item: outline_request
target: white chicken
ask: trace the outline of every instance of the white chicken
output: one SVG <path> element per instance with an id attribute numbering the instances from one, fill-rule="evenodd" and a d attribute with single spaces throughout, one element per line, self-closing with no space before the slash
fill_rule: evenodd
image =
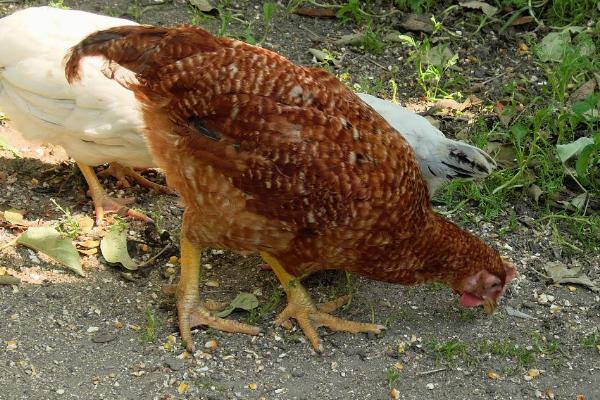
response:
<path id="1" fill-rule="evenodd" d="M 130 167 L 146 168 L 155 166 L 142 133 L 143 120 L 133 93 L 114 81 L 105 77 L 101 70 L 105 61 L 92 57 L 83 60 L 83 79 L 79 84 L 70 86 L 65 79 L 63 59 L 68 49 L 92 32 L 114 26 L 137 25 L 132 21 L 79 11 L 44 7 L 35 7 L 18 11 L 0 20 L 0 110 L 8 116 L 13 124 L 28 140 L 61 145 L 76 162 L 90 187 L 90 193 L 95 205 L 97 223 L 101 222 L 105 212 L 118 210 L 124 206 L 106 194 L 90 166 L 111 163 L 108 173 L 116 176 L 122 184 L 127 185 L 126 176 L 130 176 L 141 185 L 161 191 L 166 190 L 135 173 Z M 448 139 L 424 118 L 393 103 L 364 93 L 357 93 L 363 100 L 377 111 L 400 133 L 404 136 L 415 151 L 431 195 L 446 182 L 455 178 L 476 179 L 486 177 L 495 167 L 494 161 L 482 150 L 464 143 Z M 130 215 L 144 219 L 142 214 L 129 210 Z"/>
<path id="2" fill-rule="evenodd" d="M 91 166 L 111 163 L 108 173 L 118 178 L 123 185 L 128 186 L 126 176 L 133 178 L 141 185 L 162 191 L 163 187 L 149 181 L 133 171 L 128 167 L 148 168 L 154 165 L 141 131 L 143 122 L 133 93 L 103 75 L 99 67 L 105 62 L 97 58 L 85 59 L 85 76 L 80 85 L 70 86 L 65 79 L 63 61 L 66 51 L 84 37 L 95 31 L 115 26 L 136 24 L 130 21 L 78 11 L 40 7 L 21 10 L 0 20 L 0 42 L 2 46 L 0 53 L 0 110 L 7 115 L 15 128 L 27 139 L 35 142 L 61 145 L 77 163 L 88 184 L 95 207 L 97 224 L 101 222 L 105 212 L 116 211 L 123 208 L 123 202 L 109 197 L 100 184 Z M 145 215 L 129 209 L 128 215 L 149 220 Z"/>
<path id="3" fill-rule="evenodd" d="M 434 195 L 436 191 L 451 180 L 457 178 L 468 180 L 482 179 L 489 175 L 496 167 L 495 161 L 484 151 L 474 146 L 458 141 L 446 138 L 444 134 L 430 123 L 426 118 L 414 113 L 395 103 L 364 93 L 356 93 L 360 98 L 378 112 L 393 127 L 406 139 L 414 151 L 422 173 L 427 182 L 430 197 Z"/>

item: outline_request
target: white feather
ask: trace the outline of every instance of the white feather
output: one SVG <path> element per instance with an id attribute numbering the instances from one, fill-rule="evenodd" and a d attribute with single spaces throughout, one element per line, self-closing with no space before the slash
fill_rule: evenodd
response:
<path id="1" fill-rule="evenodd" d="M 481 149 L 462 142 L 446 138 L 444 134 L 423 117 L 395 103 L 364 93 L 356 93 L 360 98 L 375 110 L 395 129 L 405 138 L 414 151 L 422 173 L 427 182 L 431 197 L 439 188 L 452 179 L 459 178 L 470 180 L 483 178 L 489 175 L 496 166 L 494 160 Z"/>
<path id="2" fill-rule="evenodd" d="M 143 120 L 133 93 L 112 80 L 105 77 L 101 71 L 104 61 L 96 57 L 83 59 L 81 84 L 69 85 L 65 78 L 63 60 L 67 51 L 90 33 L 111 27 L 136 24 L 130 21 L 78 11 L 40 7 L 21 10 L 0 20 L 0 42 L 2 46 L 0 53 L 0 108 L 10 119 L 12 123 L 28 140 L 61 145 L 76 160 L 88 165 L 116 162 L 133 167 L 150 167 L 154 165 L 142 134 Z"/>

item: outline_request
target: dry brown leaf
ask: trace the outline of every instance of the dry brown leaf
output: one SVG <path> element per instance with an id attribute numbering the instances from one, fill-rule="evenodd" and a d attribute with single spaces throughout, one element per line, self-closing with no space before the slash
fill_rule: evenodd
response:
<path id="1" fill-rule="evenodd" d="M 460 103 L 452 99 L 445 99 L 439 100 L 436 104 L 436 108 L 443 108 L 450 109 L 458 111 L 463 111 L 474 106 L 482 104 L 482 100 L 473 95 L 471 95 L 466 98 L 466 100 Z"/>
<path id="2" fill-rule="evenodd" d="M 569 98 L 570 103 L 574 103 L 585 100 L 588 97 L 593 93 L 596 87 L 596 79 L 591 79 L 586 82 L 582 84 L 579 88 L 572 93 Z"/>
<path id="3" fill-rule="evenodd" d="M 305 7 L 301 7 L 295 9 L 294 13 L 298 15 L 313 17 L 326 18 L 336 18 L 336 10 L 332 8 L 317 8 Z"/>
<path id="4" fill-rule="evenodd" d="M 430 19 L 424 15 L 421 15 L 409 13 L 399 25 L 399 26 L 405 30 L 419 32 L 429 33 L 433 33 L 433 25 Z"/>
<path id="5" fill-rule="evenodd" d="M 514 26 L 516 26 L 528 24 L 534 21 L 534 19 L 533 17 L 528 15 L 529 16 L 522 16 L 517 18 L 513 21 L 511 25 Z"/>

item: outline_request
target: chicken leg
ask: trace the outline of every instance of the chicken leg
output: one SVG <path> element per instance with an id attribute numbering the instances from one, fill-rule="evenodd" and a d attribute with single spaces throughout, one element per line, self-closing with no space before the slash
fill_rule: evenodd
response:
<path id="1" fill-rule="evenodd" d="M 180 256 L 181 268 L 181 274 L 179 282 L 176 289 L 176 293 L 179 328 L 182 340 L 185 344 L 187 350 L 191 352 L 194 350 L 194 343 L 191 334 L 191 328 L 201 325 L 208 326 L 221 331 L 236 333 L 244 333 L 252 335 L 257 335 L 260 331 L 258 327 L 245 324 L 235 321 L 221 318 L 211 315 L 208 309 L 201 304 L 199 296 L 199 285 L 200 269 L 201 249 L 190 241 L 185 235 L 185 230 L 182 230 L 180 245 L 181 257 Z"/>
<path id="2" fill-rule="evenodd" d="M 100 183 L 95 172 L 91 166 L 84 164 L 80 162 L 76 162 L 86 181 L 89 187 L 89 193 L 92 198 L 94 204 L 96 217 L 96 224 L 100 225 L 103 221 L 105 213 L 110 212 L 115 212 L 126 211 L 127 216 L 151 223 L 152 219 L 140 212 L 127 207 L 126 204 L 133 202 L 133 199 L 116 199 L 109 196 L 107 194 Z"/>
<path id="3" fill-rule="evenodd" d="M 312 300 L 306 289 L 302 286 L 297 278 L 287 272 L 277 259 L 265 252 L 261 252 L 262 258 L 271 268 L 276 275 L 287 295 L 288 299 L 288 304 L 285 308 L 278 316 L 275 323 L 282 326 L 289 325 L 289 318 L 293 318 L 296 320 L 313 347 L 318 353 L 323 351 L 321 340 L 316 330 L 319 326 L 325 326 L 335 331 L 345 331 L 353 333 L 366 332 L 378 333 L 386 327 L 376 324 L 355 322 L 338 318 L 328 314 L 340 305 L 339 301 L 330 302 L 320 305 L 315 305 Z"/>
<path id="4" fill-rule="evenodd" d="M 174 193 L 172 190 L 165 186 L 153 182 L 147 179 L 140 174 L 136 172 L 130 167 L 126 167 L 118 163 L 114 162 L 109 165 L 110 166 L 97 174 L 100 178 L 109 175 L 115 177 L 120 185 L 126 188 L 130 187 L 130 183 L 128 177 L 132 179 L 141 186 L 161 193 L 170 194 Z"/>

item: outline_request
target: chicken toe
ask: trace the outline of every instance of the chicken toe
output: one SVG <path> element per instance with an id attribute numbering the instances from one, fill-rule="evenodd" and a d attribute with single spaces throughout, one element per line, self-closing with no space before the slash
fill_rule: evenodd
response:
<path id="1" fill-rule="evenodd" d="M 121 199 L 116 199 L 109 196 L 105 191 L 99 181 L 92 167 L 79 162 L 77 164 L 89 186 L 89 194 L 93 201 L 95 209 L 96 223 L 98 225 L 103 224 L 105 213 L 117 213 L 129 216 L 133 218 L 141 220 L 145 222 L 152 223 L 152 219 L 148 217 L 144 214 L 138 211 L 128 208 L 127 204 L 131 203 L 135 200 L 131 198 Z"/>
<path id="2" fill-rule="evenodd" d="M 367 332 L 380 333 L 385 327 L 377 324 L 356 322 L 342 319 L 334 316 L 329 313 L 347 302 L 347 298 L 343 297 L 339 299 L 319 305 L 315 305 L 307 291 L 300 283 L 298 279 L 287 272 L 276 259 L 267 253 L 262 252 L 261 255 L 264 261 L 268 263 L 277 276 L 286 292 L 288 299 L 288 303 L 284 310 L 279 314 L 275 321 L 276 324 L 285 327 L 290 325 L 290 318 L 295 319 L 316 352 L 322 352 L 323 349 L 320 337 L 317 332 L 317 328 L 324 326 L 336 331 L 344 331 L 354 333 Z"/>
<path id="3" fill-rule="evenodd" d="M 141 186 L 153 190 L 160 193 L 173 194 L 174 192 L 166 186 L 160 185 L 149 180 L 129 167 L 122 166 L 121 164 L 112 162 L 108 168 L 102 171 L 98 172 L 98 177 L 112 176 L 117 179 L 118 183 L 123 187 L 131 187 L 128 178 L 131 178 Z"/>
<path id="4" fill-rule="evenodd" d="M 179 282 L 175 290 L 177 305 L 179 328 L 182 340 L 185 344 L 186 348 L 190 352 L 194 350 L 194 344 L 191 332 L 192 328 L 198 326 L 208 326 L 218 330 L 234 333 L 243 333 L 251 335 L 257 335 L 261 330 L 257 327 L 238 322 L 217 317 L 211 314 L 208 308 L 216 309 L 220 308 L 220 304 L 213 302 L 206 303 L 206 307 L 202 305 L 199 299 L 199 281 L 200 271 L 201 249 L 186 238 L 185 233 L 182 233 L 180 245 L 181 257 L 181 274 Z M 186 223 L 184 214 L 184 227 Z"/>

